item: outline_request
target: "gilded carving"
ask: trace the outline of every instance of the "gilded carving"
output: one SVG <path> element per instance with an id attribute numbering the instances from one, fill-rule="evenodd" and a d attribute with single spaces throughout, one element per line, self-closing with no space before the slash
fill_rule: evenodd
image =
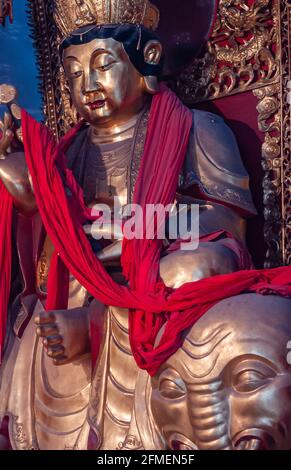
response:
<path id="1" fill-rule="evenodd" d="M 244 0 L 220 0 L 217 18 L 211 39 L 207 45 L 207 50 L 204 56 L 196 61 L 178 77 L 175 87 L 180 97 L 189 105 L 201 100 L 214 99 L 255 88 L 275 81 L 279 75 L 279 62 L 280 52 L 278 46 L 278 27 L 279 21 L 278 0 L 256 0 L 252 2 Z"/>
<path id="2" fill-rule="evenodd" d="M 109 2 L 102 0 L 64 0 L 61 2 L 57 2 L 54 12 L 56 23 L 63 37 L 65 37 L 72 33 L 76 28 L 93 24 L 100 25 L 107 24 L 130 23 L 138 25 L 142 24 L 155 30 L 159 21 L 159 14 L 158 9 L 147 0 L 142 0 L 137 3 L 130 0 L 112 0 Z"/>
<path id="3" fill-rule="evenodd" d="M 290 16 L 290 5 L 284 0 L 280 2 L 280 21 L 276 24 L 280 35 L 280 42 L 278 41 L 277 48 L 280 52 L 281 58 L 279 66 L 280 76 L 275 84 L 253 90 L 259 101 L 257 108 L 259 115 L 258 125 L 260 130 L 265 133 L 265 139 L 262 148 L 262 163 L 265 174 L 263 182 L 264 194 L 265 240 L 268 246 L 265 265 L 271 267 L 283 264 L 290 265 L 291 259 L 291 196 L 290 192 L 291 172 L 290 141 L 290 106 L 288 102 L 288 89 L 287 85 L 290 78 Z"/>
<path id="4" fill-rule="evenodd" d="M 19 422 L 19 417 L 17 416 L 12 415 L 11 417 L 12 423 L 12 432 L 13 438 L 16 444 L 23 450 L 34 450 L 38 449 L 37 443 L 33 443 L 32 445 L 29 444 L 29 440 L 24 430 L 24 427 L 23 423 Z"/>
<path id="5" fill-rule="evenodd" d="M 271 267 L 279 265 L 283 263 L 282 245 L 282 208 L 280 196 L 281 196 L 281 168 L 282 164 L 281 151 L 281 112 L 280 89 L 280 84 L 278 83 L 253 91 L 259 102 L 257 109 L 259 114 L 258 121 L 258 125 L 260 130 L 265 133 L 265 138 L 262 147 L 262 164 L 264 172 L 263 184 L 264 192 L 264 216 L 265 220 L 264 233 L 266 242 L 268 246 L 265 265 L 267 267 Z"/>
<path id="6" fill-rule="evenodd" d="M 90 22 L 94 21 L 94 16 L 91 9 L 91 5 L 87 2 L 84 0 L 76 0 L 76 5 L 75 9 L 77 20 L 76 18 L 75 25 L 78 27 L 80 27 L 87 24 L 87 22 Z"/>
<path id="7" fill-rule="evenodd" d="M 281 146 L 282 164 L 281 189 L 282 189 L 282 219 L 283 223 L 282 232 L 283 257 L 286 265 L 291 265 L 291 159 L 290 150 L 291 140 L 290 123 L 291 125 L 290 116 L 291 111 L 290 104 L 288 97 L 289 93 L 288 84 L 291 79 L 291 6 L 289 1 L 283 2 L 282 0 L 281 5 L 282 10 L 281 15 L 281 43 L 282 51 L 281 58 L 282 80 L 282 142 Z"/>

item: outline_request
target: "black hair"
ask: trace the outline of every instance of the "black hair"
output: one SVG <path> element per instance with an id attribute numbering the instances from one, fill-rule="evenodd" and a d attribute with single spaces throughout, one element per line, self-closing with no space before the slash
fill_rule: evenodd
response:
<path id="1" fill-rule="evenodd" d="M 63 40 L 60 46 L 60 54 L 62 54 L 65 49 L 72 45 L 86 44 L 94 39 L 105 39 L 112 38 L 121 43 L 135 68 L 144 76 L 155 76 L 160 77 L 162 70 L 163 57 L 159 64 L 148 64 L 144 58 L 144 49 L 149 40 L 159 40 L 158 36 L 153 31 L 148 29 L 141 25 L 125 24 L 120 25 L 88 26 L 79 29 Z"/>

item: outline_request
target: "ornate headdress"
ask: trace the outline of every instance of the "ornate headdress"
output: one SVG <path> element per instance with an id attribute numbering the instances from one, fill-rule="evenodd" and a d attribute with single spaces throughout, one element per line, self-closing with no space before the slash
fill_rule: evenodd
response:
<path id="1" fill-rule="evenodd" d="M 142 25 L 149 29 L 155 30 L 158 26 L 159 20 L 159 10 L 147 0 L 55 0 L 55 8 L 54 15 L 57 26 L 63 38 L 69 36 L 77 29 L 84 26 L 91 25 L 99 26 L 106 25 L 116 25 L 125 24 Z"/>

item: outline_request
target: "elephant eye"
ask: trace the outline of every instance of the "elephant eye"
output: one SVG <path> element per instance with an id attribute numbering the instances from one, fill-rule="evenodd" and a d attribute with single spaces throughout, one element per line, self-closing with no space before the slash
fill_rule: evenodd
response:
<path id="1" fill-rule="evenodd" d="M 235 376 L 233 384 L 235 389 L 239 392 L 249 392 L 254 391 L 259 388 L 267 384 L 272 377 L 273 376 L 263 374 L 263 373 L 256 370 L 244 370 Z"/>
<path id="2" fill-rule="evenodd" d="M 160 381 L 159 387 L 159 391 L 161 395 L 165 398 L 170 399 L 177 399 L 182 397 L 185 396 L 186 392 L 186 387 L 184 383 L 181 379 L 174 381 L 170 379 L 164 379 Z"/>

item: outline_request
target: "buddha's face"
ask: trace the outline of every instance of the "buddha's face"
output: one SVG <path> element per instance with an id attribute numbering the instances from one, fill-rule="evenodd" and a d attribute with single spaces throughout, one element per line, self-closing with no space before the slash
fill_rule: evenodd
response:
<path id="1" fill-rule="evenodd" d="M 95 39 L 86 44 L 72 45 L 63 51 L 63 62 L 71 93 L 72 101 L 81 117 L 91 124 L 96 125 L 108 125 L 121 123 L 137 113 L 143 106 L 147 95 L 144 78 L 135 68 L 131 62 L 121 43 L 111 38 L 107 39 Z"/>
<path id="2" fill-rule="evenodd" d="M 155 421 L 170 448 L 229 449 L 291 449 L 291 368 L 287 361 L 287 344 L 291 337 L 291 301 L 277 297 L 250 295 L 245 294 L 236 298 L 225 300 L 208 311 L 189 332 L 181 349 L 162 366 L 159 372 L 152 380 L 152 390 L 151 405 Z"/>

